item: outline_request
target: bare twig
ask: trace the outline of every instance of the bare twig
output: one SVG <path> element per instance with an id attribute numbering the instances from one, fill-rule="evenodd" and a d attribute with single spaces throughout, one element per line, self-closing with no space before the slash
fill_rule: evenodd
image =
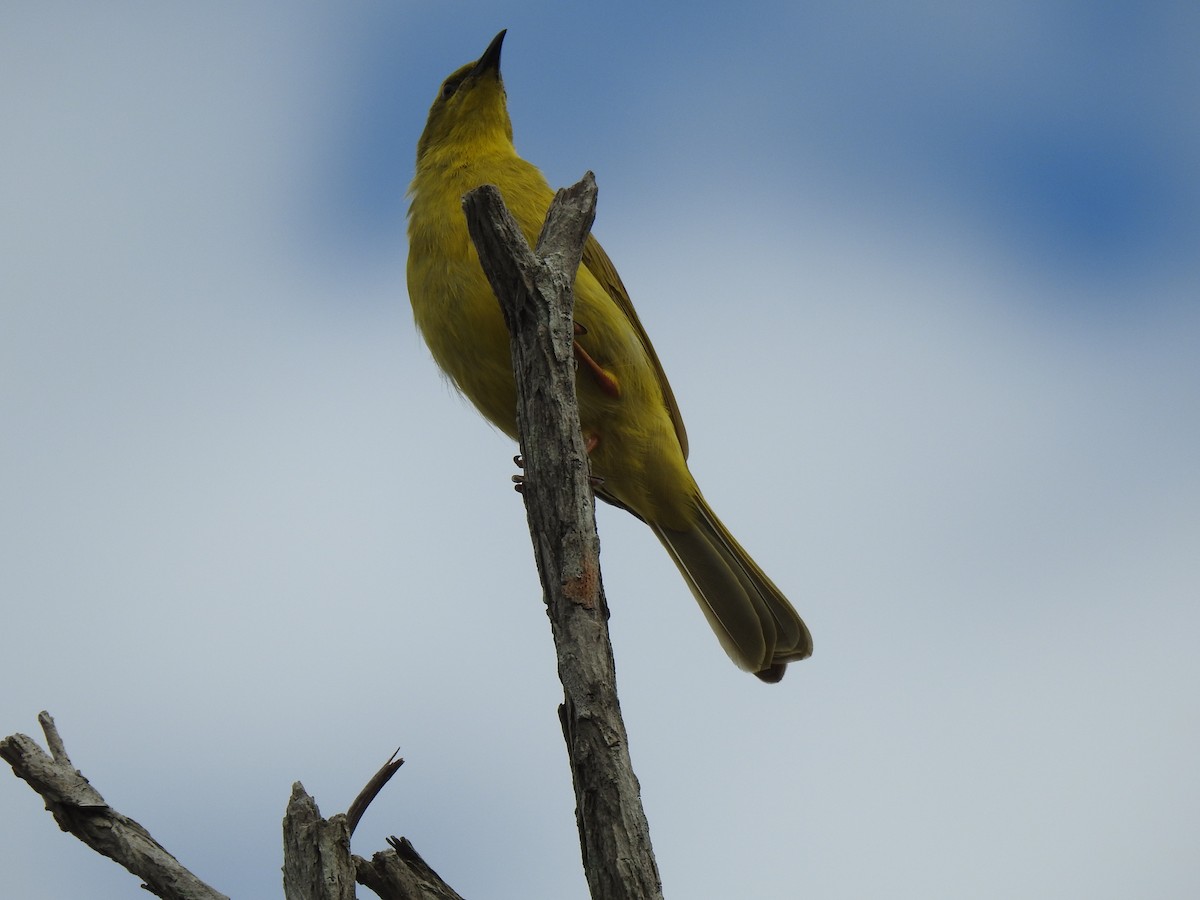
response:
<path id="1" fill-rule="evenodd" d="M 52 758 L 62 766 L 73 767 L 60 734 L 52 717 L 48 711 L 41 711 L 38 716 L 38 722 L 42 729 Z"/>
<path id="2" fill-rule="evenodd" d="M 72 764 L 52 717 L 45 711 L 38 716 L 51 754 L 46 753 L 34 740 L 23 734 L 14 734 L 0 741 L 0 756 L 11 765 L 16 775 L 24 780 L 45 800 L 46 806 L 62 829 L 72 834 L 98 852 L 114 860 L 143 881 L 146 889 L 165 900 L 229 900 L 225 896 L 197 878 L 167 851 L 138 823 L 108 806 L 101 795 Z"/>
<path id="3" fill-rule="evenodd" d="M 399 747 L 390 758 L 371 778 L 348 808 L 346 816 L 349 832 L 352 836 L 367 808 L 400 767 L 404 764 L 403 758 L 397 758 Z"/>
<path id="4" fill-rule="evenodd" d="M 583 861 L 593 900 L 661 898 L 661 886 L 616 692 L 614 665 L 607 624 L 608 612 L 601 581 L 593 500 L 575 393 L 572 315 L 574 278 L 594 215 L 596 186 L 590 172 L 580 183 L 557 194 L 533 253 L 494 186 L 483 186 L 464 198 L 468 228 L 509 327 L 518 399 L 518 418 L 525 469 L 523 492 L 537 562 L 554 637 L 565 698 L 560 713 L 574 782 Z"/>

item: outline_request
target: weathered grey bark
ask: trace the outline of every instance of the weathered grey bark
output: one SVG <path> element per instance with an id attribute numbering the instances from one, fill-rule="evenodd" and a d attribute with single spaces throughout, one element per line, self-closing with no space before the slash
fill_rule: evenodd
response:
<path id="1" fill-rule="evenodd" d="M 372 889 L 384 900 L 464 900 L 461 896 L 446 884 L 420 856 L 410 842 L 405 838 L 389 837 L 388 842 L 393 849 L 375 853 L 370 861 L 357 856 L 353 858 L 356 865 L 358 882 Z"/>
<path id="2" fill-rule="evenodd" d="M 146 889 L 165 900 L 229 900 L 226 896 L 203 882 L 182 865 L 139 824 L 108 806 L 101 795 L 72 764 L 52 717 L 44 710 L 38 717 L 50 751 L 49 755 L 30 737 L 16 733 L 0 741 L 0 756 L 12 766 L 14 771 L 45 799 L 47 808 L 63 830 L 69 832 L 98 852 L 114 860 L 143 881 Z"/>
<path id="3" fill-rule="evenodd" d="M 292 793 L 283 823 L 284 847 L 283 883 L 286 900 L 355 900 L 355 866 L 350 853 L 350 831 L 345 814 L 335 815 L 327 820 L 321 817 L 316 802 L 304 789 L 300 781 L 293 784 Z"/>
<path id="4" fill-rule="evenodd" d="M 558 192 L 533 252 L 493 186 L 482 186 L 463 200 L 470 233 L 509 327 L 518 398 L 518 418 L 525 475 L 521 483 L 537 564 L 551 623 L 565 699 L 559 710 L 573 778 L 583 860 L 592 900 L 662 898 L 662 889 L 617 697 L 614 664 L 607 623 L 608 611 L 602 587 L 593 498 L 575 391 L 573 284 L 595 211 L 596 185 L 590 171 L 579 184 Z"/>

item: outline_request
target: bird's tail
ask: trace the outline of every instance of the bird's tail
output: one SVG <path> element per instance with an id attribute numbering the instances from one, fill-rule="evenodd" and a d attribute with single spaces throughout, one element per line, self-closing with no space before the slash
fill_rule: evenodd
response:
<path id="1" fill-rule="evenodd" d="M 681 571 L 718 639 L 735 664 L 769 682 L 780 681 L 788 663 L 806 658 L 812 654 L 812 640 L 808 628 L 786 598 L 726 529 L 702 497 L 696 496 L 697 514 L 695 526 L 691 530 L 677 531 L 651 525 Z"/>

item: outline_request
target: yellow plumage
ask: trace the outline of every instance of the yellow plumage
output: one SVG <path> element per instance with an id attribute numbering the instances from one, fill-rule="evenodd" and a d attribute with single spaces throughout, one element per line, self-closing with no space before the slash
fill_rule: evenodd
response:
<path id="1" fill-rule="evenodd" d="M 591 445 L 591 471 L 604 480 L 598 495 L 643 519 L 668 549 L 732 661 L 768 681 L 779 680 L 787 663 L 811 655 L 811 636 L 798 614 L 711 512 L 686 466 L 687 438 L 675 399 L 657 357 L 615 269 L 595 238 L 589 238 L 575 284 L 577 387 L 582 428 Z M 416 174 L 410 188 L 408 286 L 415 319 L 437 363 L 486 418 L 516 440 L 516 402 L 507 329 L 469 238 L 461 205 L 463 195 L 484 183 L 494 184 L 531 245 L 535 242 L 554 194 L 540 172 L 516 154 L 499 66 L 502 31 L 479 60 L 455 71 L 441 86 L 418 145 Z"/>

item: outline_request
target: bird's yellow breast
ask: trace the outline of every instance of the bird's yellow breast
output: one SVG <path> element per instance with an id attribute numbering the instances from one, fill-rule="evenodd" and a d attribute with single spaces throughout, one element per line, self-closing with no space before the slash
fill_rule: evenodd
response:
<path id="1" fill-rule="evenodd" d="M 447 160 L 427 159 L 412 183 L 409 228 L 408 286 L 415 319 L 436 362 L 480 412 L 504 432 L 516 439 L 516 401 L 507 328 L 469 237 L 461 204 L 462 195 L 484 183 L 495 184 L 531 246 L 535 242 L 554 194 L 540 172 L 513 153 L 477 154 L 464 164 L 462 155 Z M 581 265 L 575 284 L 575 320 L 587 330 L 578 340 L 595 362 L 615 376 L 620 393 L 606 392 L 583 366 L 576 376 L 582 428 L 599 440 L 591 456 L 593 472 L 605 479 L 604 490 L 645 519 L 682 523 L 693 516 L 690 499 L 695 492 L 655 369 L 640 338 L 621 309 L 586 267 Z"/>
<path id="2" fill-rule="evenodd" d="M 517 214 L 520 207 L 533 205 L 542 188 L 510 160 L 498 159 L 487 165 L 453 165 L 419 172 L 412 186 L 412 205 L 409 215 L 408 289 L 416 321 L 436 362 L 485 417 L 510 436 L 516 438 L 515 399 L 508 334 L 500 310 L 469 237 L 461 204 L 463 195 L 483 183 L 496 183 L 499 172 L 507 168 L 520 177 L 522 187 L 503 191 L 504 199 L 531 241 L 524 217 Z"/>

